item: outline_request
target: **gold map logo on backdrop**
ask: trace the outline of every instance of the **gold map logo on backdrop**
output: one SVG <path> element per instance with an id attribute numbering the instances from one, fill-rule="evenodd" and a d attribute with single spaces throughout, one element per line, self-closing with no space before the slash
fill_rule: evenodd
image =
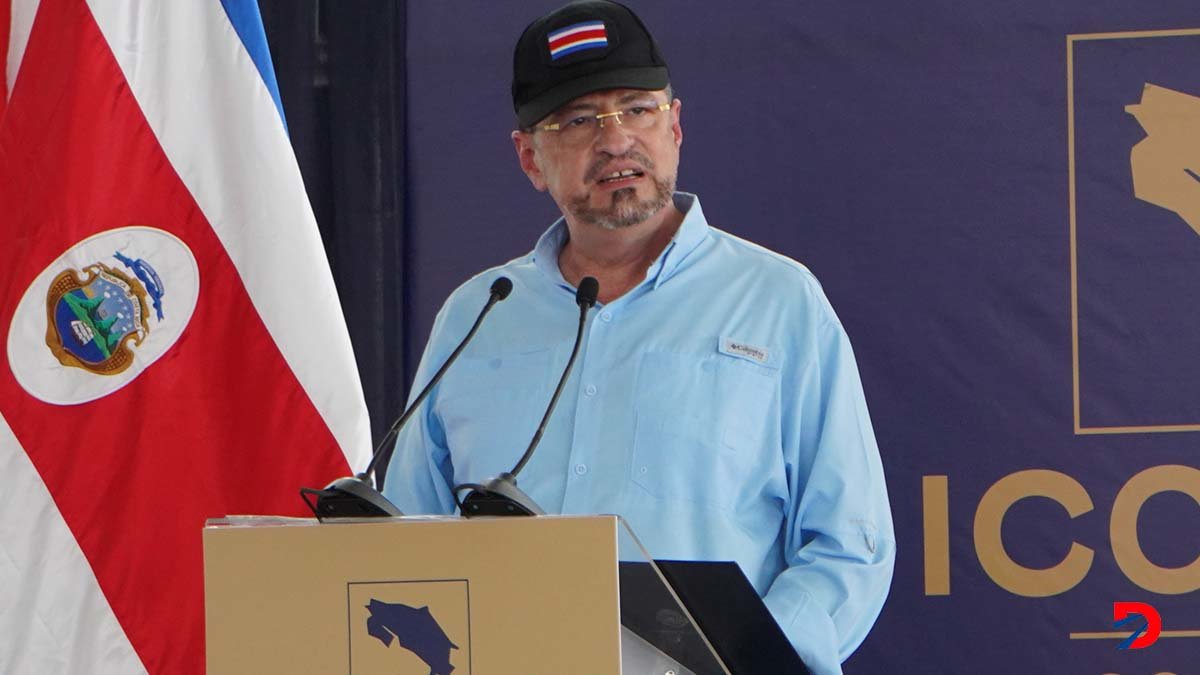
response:
<path id="1" fill-rule="evenodd" d="M 953 576 L 977 563 L 991 583 L 1020 598 L 1053 598 L 1072 592 L 1092 574 L 1110 575 L 1113 563 L 1135 595 L 1183 596 L 1200 592 L 1200 554 L 1182 564 L 1172 559 L 1167 567 L 1154 560 L 1155 551 L 1143 548 L 1143 537 L 1151 530 L 1142 508 L 1165 493 L 1185 496 L 1200 506 L 1200 468 L 1184 463 L 1144 467 L 1125 480 L 1111 500 L 1107 490 L 1112 477 L 1081 469 L 1079 476 L 1049 467 L 1014 471 L 991 481 L 980 494 L 950 502 L 951 475 L 935 474 L 921 476 L 924 591 L 925 596 L 951 596 Z M 1101 99 L 1084 90 L 1083 101 L 1105 107 L 1106 122 L 1128 112 L 1145 131 L 1145 137 L 1129 145 L 1115 145 L 1109 135 L 1088 148 L 1102 147 L 1112 153 L 1105 157 L 1123 161 L 1128 152 L 1131 184 L 1106 176 L 1105 188 L 1174 213 L 1200 235 L 1200 93 L 1176 91 L 1147 80 L 1131 80 L 1133 85 L 1144 84 L 1140 103 L 1128 100 L 1129 89 L 1121 89 L 1118 96 Z M 1084 427 L 1080 425 L 1076 173 L 1075 45 L 1082 42 L 1200 37 L 1200 29 L 1168 31 L 1067 35 L 1072 333 L 1074 357 L 1075 433 L 1142 433 L 1148 431 L 1200 431 L 1200 424 L 1168 426 Z M 1008 517 L 1015 506 L 1027 500 L 1048 500 L 1063 510 L 1070 524 L 1040 531 L 1017 529 L 1030 522 Z M 1200 639 L 1195 615 L 1173 610 L 1162 615 L 1159 637 Z M 1069 631 L 1067 639 L 1118 642 L 1130 637 L 1129 630 Z M 1056 552 L 1053 565 L 1033 565 L 1022 555 L 1036 539 Z M 1109 616 L 1092 614 L 1077 619 L 1089 628 L 1110 629 Z M 1188 529 L 1186 523 L 1157 521 L 1155 527 Z M 1098 535 L 1093 521 L 1106 518 L 1107 527 Z M 965 546 L 957 533 L 970 532 Z M 1092 513 L 1093 522 L 1078 520 Z M 972 490 L 977 475 L 964 488 Z"/>
<path id="2" fill-rule="evenodd" d="M 1148 136 L 1133 147 L 1130 157 L 1134 194 L 1138 199 L 1177 213 L 1196 233 L 1200 235 L 1200 98 L 1146 82 L 1140 103 L 1126 106 L 1125 110 L 1136 118 Z"/>
<path id="3" fill-rule="evenodd" d="M 1078 435 L 1133 434 L 1200 431 L 1200 422 L 1186 406 L 1187 395 L 1175 396 L 1176 408 L 1164 414 L 1153 410 L 1129 387 L 1113 388 L 1111 364 L 1122 373 L 1137 371 L 1138 359 L 1149 358 L 1142 371 L 1148 379 L 1136 382 L 1140 390 L 1162 391 L 1163 362 L 1148 357 L 1147 332 L 1176 336 L 1171 340 L 1156 338 L 1155 345 L 1169 343 L 1173 349 L 1184 349 L 1181 334 L 1161 325 L 1142 325 L 1140 335 L 1114 318 L 1114 309 L 1096 314 L 1097 302 L 1081 307 L 1081 264 L 1094 272 L 1104 264 L 1118 264 L 1112 240 L 1105 243 L 1107 259 L 1080 261 L 1081 224 L 1090 240 L 1089 255 L 1095 256 L 1105 222 L 1123 218 L 1149 239 L 1148 223 L 1155 220 L 1125 209 L 1125 202 L 1171 213 L 1200 236 L 1200 91 L 1182 91 L 1164 86 L 1154 73 L 1191 72 L 1195 65 L 1180 61 L 1178 54 L 1189 52 L 1188 45 L 1200 42 L 1200 28 L 1079 34 L 1066 35 L 1068 172 L 1073 432 Z M 1095 137 L 1097 130 L 1114 135 L 1117 117 L 1140 127 L 1145 136 L 1126 145 L 1119 136 Z M 1107 389 L 1082 390 L 1081 342 L 1090 347 L 1090 368 L 1101 375 L 1089 381 Z M 1167 287 L 1164 276 L 1187 267 L 1179 264 L 1152 281 L 1169 292 L 1178 292 L 1179 281 Z M 1111 71 L 1117 63 L 1130 72 L 1143 72 L 1141 79 L 1127 79 Z M 1103 78 L 1096 76 L 1094 63 L 1098 57 L 1108 70 Z M 1153 53 L 1161 47 L 1173 56 L 1155 63 Z M 1081 327 L 1083 311 L 1090 307 L 1090 333 Z M 1140 102 L 1129 89 L 1130 85 L 1143 87 Z M 1089 420 L 1084 423 L 1084 396 L 1089 398 Z M 1114 174 L 1123 163 L 1130 173 Z M 1128 257 L 1134 253 L 1123 249 L 1119 254 Z M 1100 291 L 1090 288 L 1094 301 Z M 1161 250 L 1163 239 L 1154 239 Z M 1088 208 L 1080 212 L 1081 200 Z"/>

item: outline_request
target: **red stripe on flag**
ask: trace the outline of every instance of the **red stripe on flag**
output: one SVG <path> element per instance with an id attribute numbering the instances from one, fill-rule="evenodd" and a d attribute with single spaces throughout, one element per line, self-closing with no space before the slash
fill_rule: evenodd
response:
<path id="1" fill-rule="evenodd" d="M 11 29 L 11 0 L 0 0 L 0 122 L 2 122 L 8 98 L 7 63 Z"/>
<path id="2" fill-rule="evenodd" d="M 40 474 L 93 569 L 109 604 L 151 675 L 204 672 L 201 528 L 207 518 L 234 513 L 304 514 L 296 487 L 321 484 L 349 470 L 336 442 L 265 329 L 227 253 L 158 144 L 90 12 L 80 0 L 44 0 L 24 58 L 21 75 L 39 83 L 16 91 L 0 134 L 0 230 L 0 294 L 7 300 L 0 304 L 0 408 Z M 15 304 L 38 273 L 75 243 L 99 231 L 136 224 L 170 231 L 190 247 L 200 268 L 199 303 L 183 335 L 169 351 L 129 385 L 100 400 L 73 406 L 48 405 L 28 395 L 13 378 L 5 346 Z"/>
<path id="3" fill-rule="evenodd" d="M 549 43 L 550 50 L 553 51 L 564 45 L 580 42 L 596 38 L 602 38 L 606 39 L 606 34 L 605 29 L 598 29 L 585 31 L 560 38 Z"/>

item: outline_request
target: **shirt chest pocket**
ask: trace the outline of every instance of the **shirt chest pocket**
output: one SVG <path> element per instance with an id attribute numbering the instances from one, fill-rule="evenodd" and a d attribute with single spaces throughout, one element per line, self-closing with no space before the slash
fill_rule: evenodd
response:
<path id="1" fill-rule="evenodd" d="M 634 401 L 635 428 L 630 480 L 640 488 L 657 499 L 692 502 L 722 509 L 735 509 L 739 502 L 759 495 L 780 455 L 771 448 L 778 444 L 778 367 L 715 351 L 707 354 L 652 352 L 644 353 L 636 381 Z"/>
<path id="2" fill-rule="evenodd" d="M 557 353 L 556 347 L 541 347 L 522 352 L 479 357 L 464 357 L 454 364 L 440 386 L 436 412 L 441 421 L 454 466 L 456 480 L 477 480 L 510 470 L 527 446 L 540 420 L 541 409 L 549 400 Z"/>

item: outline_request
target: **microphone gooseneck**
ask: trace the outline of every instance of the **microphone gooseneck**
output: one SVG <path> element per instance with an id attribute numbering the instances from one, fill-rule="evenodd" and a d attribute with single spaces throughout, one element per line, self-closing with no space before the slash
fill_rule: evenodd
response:
<path id="1" fill-rule="evenodd" d="M 392 425 L 375 449 L 370 463 L 367 468 L 356 476 L 360 480 L 373 482 L 373 475 L 378 463 L 383 455 L 382 451 L 387 445 L 388 441 L 394 438 L 427 397 L 434 386 L 438 383 L 450 366 L 473 338 L 483 321 L 494 305 L 508 297 L 513 287 L 511 280 L 506 277 L 499 277 L 493 283 L 490 289 L 489 298 L 468 333 L 405 411 Z"/>
<path id="2" fill-rule="evenodd" d="M 577 289 L 575 300 L 580 310 L 576 336 L 572 351 L 547 408 L 527 448 L 512 470 L 498 475 L 482 484 L 467 483 L 454 487 L 453 494 L 462 514 L 468 517 L 483 515 L 540 515 L 545 512 L 527 495 L 517 487 L 516 476 L 529 461 L 542 437 L 580 352 L 588 312 L 596 303 L 599 291 L 598 280 L 589 276 L 581 280 Z M 464 500 L 458 502 L 458 494 L 465 490 L 472 490 Z"/>
<path id="3" fill-rule="evenodd" d="M 543 417 L 528 447 L 510 473 L 515 478 L 524 467 L 529 460 L 540 441 L 550 418 L 555 408 L 579 353 L 588 310 L 594 306 L 598 295 L 598 283 L 596 279 L 590 276 L 584 278 L 580 283 L 576 293 L 576 302 L 580 310 L 576 337 L 571 354 Z"/>
<path id="4" fill-rule="evenodd" d="M 365 470 L 351 477 L 339 478 L 320 490 L 305 488 L 300 489 L 301 497 L 319 520 L 356 517 L 399 516 L 404 514 L 381 494 L 374 484 L 374 473 L 390 441 L 394 439 L 475 335 L 487 315 L 495 304 L 507 298 L 513 288 L 511 280 L 506 277 L 499 277 L 491 284 L 488 300 L 467 334 L 409 406 L 391 426 L 373 451 L 371 460 Z"/>

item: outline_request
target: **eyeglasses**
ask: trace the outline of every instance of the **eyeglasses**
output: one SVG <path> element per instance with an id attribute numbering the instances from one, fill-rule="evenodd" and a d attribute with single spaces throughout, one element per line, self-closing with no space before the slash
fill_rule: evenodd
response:
<path id="1" fill-rule="evenodd" d="M 557 121 L 536 126 L 535 129 L 556 132 L 563 143 L 570 145 L 582 145 L 592 142 L 603 128 L 607 120 L 611 119 L 619 126 L 634 131 L 642 131 L 652 128 L 662 112 L 670 110 L 671 103 L 654 104 L 643 101 L 631 103 L 615 111 L 597 114 L 584 114 L 566 113 Z"/>

